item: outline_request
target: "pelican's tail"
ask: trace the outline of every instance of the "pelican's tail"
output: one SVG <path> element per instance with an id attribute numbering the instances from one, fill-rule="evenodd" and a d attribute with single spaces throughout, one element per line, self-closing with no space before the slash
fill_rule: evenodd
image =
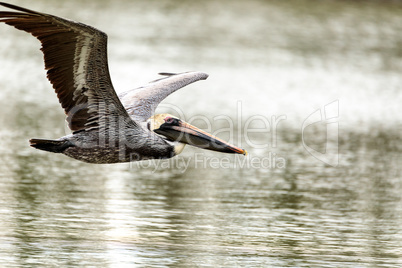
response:
<path id="1" fill-rule="evenodd" d="M 70 141 L 66 140 L 56 140 L 36 139 L 32 139 L 28 142 L 30 142 L 30 146 L 34 147 L 34 148 L 50 152 L 59 153 L 61 153 L 66 149 L 72 146 L 74 146 Z"/>

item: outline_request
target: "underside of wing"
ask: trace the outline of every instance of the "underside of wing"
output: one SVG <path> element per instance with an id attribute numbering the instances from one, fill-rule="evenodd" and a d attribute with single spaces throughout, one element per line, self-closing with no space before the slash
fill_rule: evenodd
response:
<path id="1" fill-rule="evenodd" d="M 129 117 L 113 88 L 109 74 L 107 58 L 107 35 L 93 27 L 47 14 L 37 12 L 9 4 L 0 2 L 0 5 L 19 11 L 0 11 L 0 21 L 31 34 L 40 40 L 48 78 L 52 84 L 66 114 L 70 129 L 74 131 L 87 130 L 101 127 L 106 129 L 111 117 L 116 121 L 120 117 Z"/>
<path id="2" fill-rule="evenodd" d="M 120 93 L 119 97 L 121 101 L 131 118 L 132 119 L 138 122 L 144 122 L 153 115 L 159 103 L 168 96 L 177 90 L 199 80 L 204 80 L 208 78 L 207 74 L 200 72 L 187 72 L 178 74 L 168 73 L 159 73 L 167 77 L 165 77 L 154 81 L 143 87 Z"/>

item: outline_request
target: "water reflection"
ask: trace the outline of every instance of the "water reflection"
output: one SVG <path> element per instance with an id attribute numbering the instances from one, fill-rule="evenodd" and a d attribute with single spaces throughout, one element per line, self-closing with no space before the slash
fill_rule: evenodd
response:
<path id="1" fill-rule="evenodd" d="M 14 267 L 29 266 L 101 266 L 134 265 L 148 267 L 234 266 L 293 267 L 401 267 L 402 228 L 401 176 L 400 93 L 400 9 L 397 3 L 383 3 L 294 1 L 163 1 L 120 1 L 80 2 L 81 9 L 76 10 L 77 2 L 19 1 L 14 3 L 94 24 L 109 34 L 112 76 L 117 89 L 125 89 L 155 78 L 153 74 L 162 71 L 205 70 L 212 75 L 207 81 L 172 95 L 166 102 L 177 105 L 186 116 L 205 115 L 208 119 L 221 114 L 233 119 L 234 137 L 241 133 L 240 141 L 250 153 L 249 159 L 267 158 L 275 154 L 276 159 L 285 159 L 285 165 L 260 168 L 249 163 L 242 166 L 235 157 L 208 152 L 197 156 L 200 150 L 187 148 L 181 159 L 144 164 L 90 165 L 72 160 L 61 155 L 49 154 L 29 148 L 27 140 L 33 137 L 55 138 L 65 134 L 64 116 L 45 78 L 41 56 L 33 38 L 1 26 L 0 54 L 3 70 L 0 74 L 0 124 L 0 156 L 3 163 L 0 167 L 0 266 Z M 306 152 L 303 141 L 321 152 L 325 152 L 326 122 L 306 130 L 302 140 L 302 121 L 315 111 L 339 99 L 339 166 L 333 167 L 321 162 Z M 278 126 L 275 143 L 272 133 L 254 133 L 249 137 L 254 144 L 270 143 L 267 148 L 253 148 L 244 136 L 243 126 L 253 114 L 270 120 L 272 115 L 286 117 Z M 225 161 L 229 160 L 224 168 L 212 167 L 211 161 Z M 213 126 L 214 130 L 228 125 L 222 121 Z"/>

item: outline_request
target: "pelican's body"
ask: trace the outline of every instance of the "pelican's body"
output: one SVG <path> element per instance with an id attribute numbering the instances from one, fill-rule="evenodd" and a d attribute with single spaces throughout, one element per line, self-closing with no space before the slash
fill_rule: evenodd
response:
<path id="1" fill-rule="evenodd" d="M 106 142 L 107 136 L 99 135 L 98 131 L 80 132 L 63 137 L 57 140 L 57 144 L 56 151 L 61 144 L 61 153 L 78 160 L 90 163 L 112 163 L 136 161 L 157 158 L 161 159 L 168 158 L 175 156 L 176 154 L 174 145 L 168 143 L 162 138 L 149 131 L 143 131 L 140 135 L 130 132 L 129 128 L 124 130 L 120 129 L 119 133 L 112 134 L 115 140 L 114 142 Z M 36 140 L 32 140 L 31 144 L 36 145 L 40 150 L 40 143 L 36 143 Z M 47 150 L 54 152 L 56 150 Z"/>
<path id="2" fill-rule="evenodd" d="M 209 75 L 199 72 L 190 72 L 178 74 L 162 74 L 166 77 L 152 82 L 146 86 L 117 95 L 110 80 L 107 61 L 107 35 L 93 27 L 51 15 L 37 12 L 13 5 L 0 2 L 0 5 L 19 11 L 0 11 L 0 21 L 32 34 L 42 43 L 42 49 L 48 77 L 54 88 L 62 107 L 65 111 L 72 134 L 68 135 L 56 140 L 30 139 L 31 146 L 43 150 L 63 154 L 81 161 L 92 163 L 109 163 L 126 162 L 158 158 L 170 158 L 180 153 L 186 144 L 221 152 L 246 154 L 245 150 L 240 149 L 206 133 L 168 114 L 154 115 L 157 105 L 170 94 L 183 87 L 197 81 L 206 79 Z"/>

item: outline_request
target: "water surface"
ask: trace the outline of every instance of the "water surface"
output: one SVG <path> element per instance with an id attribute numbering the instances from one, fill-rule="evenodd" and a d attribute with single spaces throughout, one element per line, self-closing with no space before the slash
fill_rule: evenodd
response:
<path id="1" fill-rule="evenodd" d="M 170 160 L 110 165 L 89 165 L 69 158 L 32 149 L 28 145 L 28 138 L 56 138 L 68 133 L 57 99 L 46 78 L 38 42 L 27 34 L 0 24 L 0 124 L 0 218 L 0 267 L 78 267 L 86 266 L 109 267 L 123 266 L 156 267 L 397 267 L 402 265 L 402 201 L 401 134 L 402 9 L 400 4 L 391 2 L 301 1 L 118 1 L 21 1 L 12 3 L 90 24 L 108 33 L 110 70 L 115 87 L 118 91 L 136 87 L 155 79 L 158 72 L 204 71 L 210 74 L 209 78 L 179 91 L 166 99 L 158 112 L 171 112 L 248 150 L 250 155 L 246 158 L 188 148 L 178 157 Z"/>

